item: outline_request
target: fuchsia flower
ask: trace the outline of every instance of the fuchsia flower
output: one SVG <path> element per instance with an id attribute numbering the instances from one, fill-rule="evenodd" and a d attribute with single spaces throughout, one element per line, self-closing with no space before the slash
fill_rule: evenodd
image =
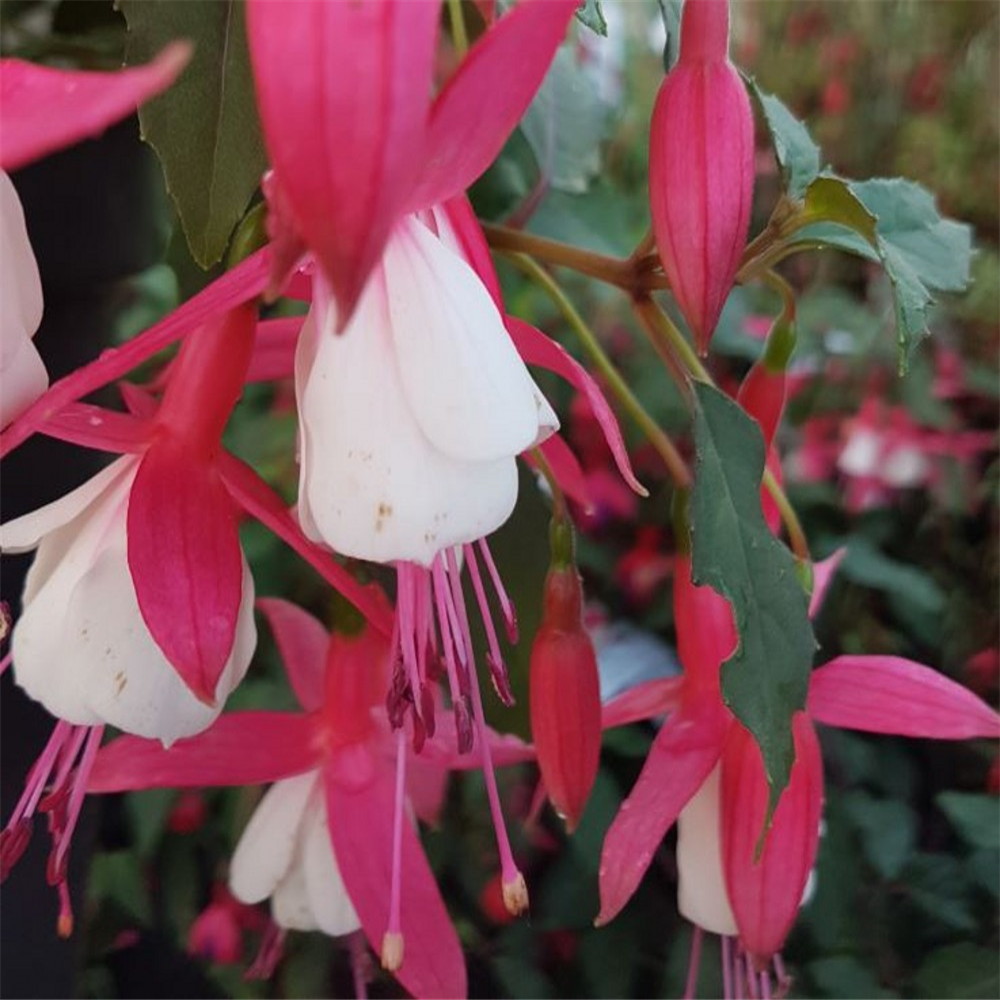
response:
<path id="1" fill-rule="evenodd" d="M 290 265 L 306 246 L 315 254 L 337 305 L 337 329 L 344 330 L 371 274 L 403 215 L 432 207 L 464 192 L 495 158 L 537 90 L 577 5 L 576 0 L 526 0 L 490 26 L 432 101 L 433 69 L 441 11 L 440 2 L 413 3 L 406 0 L 358 0 L 349 4 L 256 0 L 248 5 L 248 32 L 261 118 L 283 212 L 276 224 L 283 235 L 278 266 Z"/>
<path id="2" fill-rule="evenodd" d="M 228 785 L 275 782 L 253 815 L 233 858 L 229 881 L 235 897 L 249 903 L 271 896 L 273 917 L 279 926 L 345 935 L 359 926 L 409 992 L 421 997 L 465 996 L 465 969 L 458 941 L 407 812 L 408 804 L 422 817 L 432 817 L 440 803 L 441 784 L 448 769 L 469 767 L 469 758 L 455 753 L 453 731 L 447 739 L 447 726 L 424 742 L 421 755 L 408 750 L 402 729 L 392 730 L 383 705 L 390 644 L 369 627 L 357 636 L 330 635 L 305 612 L 279 599 L 259 603 L 273 628 L 294 690 L 305 712 L 238 712 L 222 716 L 209 731 L 165 750 L 156 743 L 123 736 L 100 751 L 91 773 L 90 791 L 103 792 L 165 786 Z M 530 759 L 532 751 L 517 740 L 489 733 L 495 763 L 504 764 Z"/>
<path id="3" fill-rule="evenodd" d="M 811 674 L 807 708 L 793 719 L 796 758 L 789 783 L 779 802 L 760 857 L 755 861 L 755 848 L 763 828 L 769 793 L 760 753 L 750 734 L 735 720 L 720 698 L 719 667 L 735 647 L 737 639 L 729 603 L 708 587 L 697 587 L 691 582 L 689 557 L 678 558 L 674 600 L 679 652 L 685 674 L 680 685 L 651 682 L 657 689 L 636 688 L 604 709 L 616 719 L 635 719 L 637 708 L 645 708 L 648 716 L 671 712 L 655 740 L 640 777 L 609 830 L 602 853 L 599 924 L 611 920 L 632 896 L 668 828 L 678 822 L 679 905 L 683 914 L 707 930 L 724 935 L 738 934 L 742 946 L 760 963 L 778 953 L 799 909 L 819 843 L 823 790 L 822 764 L 814 723 L 878 733 L 939 739 L 998 738 L 1000 717 L 972 693 L 928 667 L 894 656 L 838 656 Z M 810 609 L 814 614 L 837 559 L 816 566 L 816 585 Z"/>
<path id="4" fill-rule="evenodd" d="M 48 381 L 45 366 L 31 341 L 41 321 L 43 307 L 41 283 L 18 196 L 7 174 L 54 151 L 104 131 L 111 124 L 135 111 L 136 106 L 170 86 L 186 63 L 191 52 L 186 44 L 180 43 L 169 46 L 149 65 L 113 73 L 58 70 L 15 59 L 0 59 L 0 114 L 3 124 L 0 140 L 0 372 L 2 383 L 0 402 L 0 427 L 4 427 L 47 389 Z"/>
<path id="5" fill-rule="evenodd" d="M 729 19 L 728 0 L 686 0 L 682 13 L 680 59 L 661 85 L 651 121 L 649 174 L 651 211 L 659 255 L 676 301 L 695 336 L 701 354 L 705 352 L 735 278 L 748 233 L 753 187 L 753 118 L 747 93 L 734 66 L 728 61 Z"/>

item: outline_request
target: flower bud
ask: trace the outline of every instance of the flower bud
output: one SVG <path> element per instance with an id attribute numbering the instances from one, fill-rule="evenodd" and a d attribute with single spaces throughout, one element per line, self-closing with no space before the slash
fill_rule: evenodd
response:
<path id="1" fill-rule="evenodd" d="M 727 0 L 685 0 L 682 17 L 680 58 L 661 86 L 652 117 L 649 166 L 651 211 L 659 254 L 676 301 L 693 332 L 700 352 L 705 352 L 735 277 L 747 238 L 753 190 L 753 119 L 748 96 L 737 72 L 727 57 L 729 12 Z"/>
<path id="2" fill-rule="evenodd" d="M 554 808 L 565 820 L 570 833 L 575 828 L 583 812 L 597 773 L 601 738 L 601 709 L 597 663 L 593 645 L 582 623 L 582 584 L 574 564 L 551 567 L 545 582 L 543 618 L 532 648 L 530 662 L 530 708 L 532 731 L 541 773 Z"/>

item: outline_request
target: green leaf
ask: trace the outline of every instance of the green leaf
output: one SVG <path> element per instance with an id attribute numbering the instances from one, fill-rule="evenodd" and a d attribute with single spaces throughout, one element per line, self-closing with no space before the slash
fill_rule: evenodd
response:
<path id="1" fill-rule="evenodd" d="M 88 879 L 88 897 L 91 902 L 113 902 L 126 914 L 140 924 L 149 925 L 152 921 L 152 909 L 148 888 L 137 857 L 133 852 L 121 851 L 101 852 L 94 855 L 91 861 Z"/>
<path id="2" fill-rule="evenodd" d="M 927 998 L 945 997 L 956 998 L 973 998 L 996 997 L 1000 991 L 1000 970 L 995 949 L 979 947 L 969 942 L 963 942 L 934 950 L 918 969 L 913 983 L 915 996 Z"/>
<path id="3" fill-rule="evenodd" d="M 663 56 L 663 68 L 665 73 L 669 73 L 679 57 L 680 47 L 680 31 L 682 0 L 658 0 L 659 7 L 666 34 Z"/>
<path id="4" fill-rule="evenodd" d="M 752 77 L 748 77 L 747 81 L 763 111 L 781 171 L 786 193 L 789 197 L 797 200 L 802 198 L 819 173 L 820 167 L 820 149 L 813 141 L 805 125 L 793 115 L 780 99 L 763 91 Z"/>
<path id="5" fill-rule="evenodd" d="M 892 998 L 898 995 L 883 988 L 876 979 L 873 970 L 864 965 L 856 955 L 832 955 L 814 960 L 807 966 L 808 974 L 820 988 L 821 995 L 849 1000 L 854 997 L 860 1000 L 870 1000 L 874 998 Z"/>
<path id="6" fill-rule="evenodd" d="M 578 194 L 585 192 L 601 167 L 600 148 L 607 133 L 610 116 L 608 107 L 602 102 L 592 78 L 581 71 L 571 50 L 564 46 L 557 53 L 541 87 L 521 121 L 521 130 L 531 147 L 540 171 L 548 180 L 549 187 L 555 190 Z"/>
<path id="7" fill-rule="evenodd" d="M 968 286 L 972 253 L 971 226 L 939 216 L 932 194 L 918 184 L 901 179 L 875 179 L 859 182 L 824 176 L 816 180 L 813 185 L 823 182 L 828 197 L 839 184 L 838 200 L 846 207 L 848 193 L 864 209 L 864 215 L 829 212 L 817 214 L 817 224 L 807 225 L 796 234 L 794 242 L 817 244 L 840 249 L 881 263 L 893 289 L 901 368 L 905 368 L 908 353 L 926 333 L 928 312 L 934 301 L 932 292 L 960 292 Z M 875 220 L 874 240 L 869 229 L 868 217 Z"/>
<path id="8" fill-rule="evenodd" d="M 696 382 L 695 442 L 696 472 L 690 508 L 693 575 L 696 584 L 708 584 L 731 603 L 740 639 L 737 650 L 722 666 L 722 694 L 728 706 L 753 735 L 760 746 L 771 791 L 771 810 L 788 781 L 794 757 L 791 723 L 793 714 L 804 707 L 815 642 L 809 621 L 806 595 L 798 582 L 792 553 L 772 535 L 761 513 L 760 490 L 764 464 L 764 445 L 758 426 L 742 409 L 716 388 Z"/>
<path id="9" fill-rule="evenodd" d="M 974 847 L 996 849 L 1000 840 L 1000 804 L 994 795 L 967 793 L 952 791 L 946 791 L 939 794 L 935 800 L 938 807 L 944 812 L 955 829 L 968 844 Z"/>
<path id="10" fill-rule="evenodd" d="M 194 259 L 205 269 L 221 259 L 231 233 L 256 189 L 267 163 L 255 106 L 253 82 L 246 41 L 243 3 L 238 0 L 208 0 L 202 3 L 172 3 L 147 0 L 117 0 L 129 28 L 125 59 L 127 65 L 146 63 L 170 41 L 183 37 L 195 43 L 193 59 L 173 87 L 138 111 L 143 138 L 154 147 L 162 163 L 168 188 L 177 208 Z"/>
<path id="11" fill-rule="evenodd" d="M 576 11 L 576 17 L 583 25 L 602 37 L 608 37 L 608 26 L 601 5 L 601 0 L 583 0 Z"/>
<path id="12" fill-rule="evenodd" d="M 800 218 L 810 223 L 810 228 L 806 231 L 811 239 L 815 239 L 818 231 L 822 241 L 874 261 L 878 263 L 877 221 L 851 189 L 849 182 L 831 175 L 824 175 L 816 178 L 809 184 Z M 819 228 L 822 223 L 828 223 L 827 228 Z"/>

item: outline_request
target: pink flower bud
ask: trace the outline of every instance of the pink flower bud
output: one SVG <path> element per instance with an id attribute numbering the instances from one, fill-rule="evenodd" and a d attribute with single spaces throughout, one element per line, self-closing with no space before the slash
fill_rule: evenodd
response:
<path id="1" fill-rule="evenodd" d="M 530 711 L 533 737 L 542 774 L 550 798 L 557 812 L 564 817 L 569 831 L 574 829 L 583 813 L 598 769 L 601 735 L 601 710 L 598 672 L 594 647 L 582 623 L 582 587 L 576 567 L 571 565 L 550 570 L 545 583 L 543 619 L 532 648 L 530 662 Z"/>
<path id="2" fill-rule="evenodd" d="M 663 81 L 652 116 L 650 143 L 650 195 L 652 218 L 660 257 L 675 298 L 695 336 L 701 354 L 705 352 L 735 277 L 747 238 L 753 190 L 753 118 L 746 90 L 727 56 L 729 16 L 727 0 L 686 0 L 682 13 L 680 61 Z"/>

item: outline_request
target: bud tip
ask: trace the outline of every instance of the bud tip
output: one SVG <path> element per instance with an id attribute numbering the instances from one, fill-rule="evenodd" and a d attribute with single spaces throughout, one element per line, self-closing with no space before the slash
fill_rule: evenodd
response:
<path id="1" fill-rule="evenodd" d="M 502 881 L 502 892 L 504 904 L 508 912 L 513 916 L 520 916 L 529 909 L 529 896 L 527 886 L 523 876 L 519 871 L 511 881 Z"/>

